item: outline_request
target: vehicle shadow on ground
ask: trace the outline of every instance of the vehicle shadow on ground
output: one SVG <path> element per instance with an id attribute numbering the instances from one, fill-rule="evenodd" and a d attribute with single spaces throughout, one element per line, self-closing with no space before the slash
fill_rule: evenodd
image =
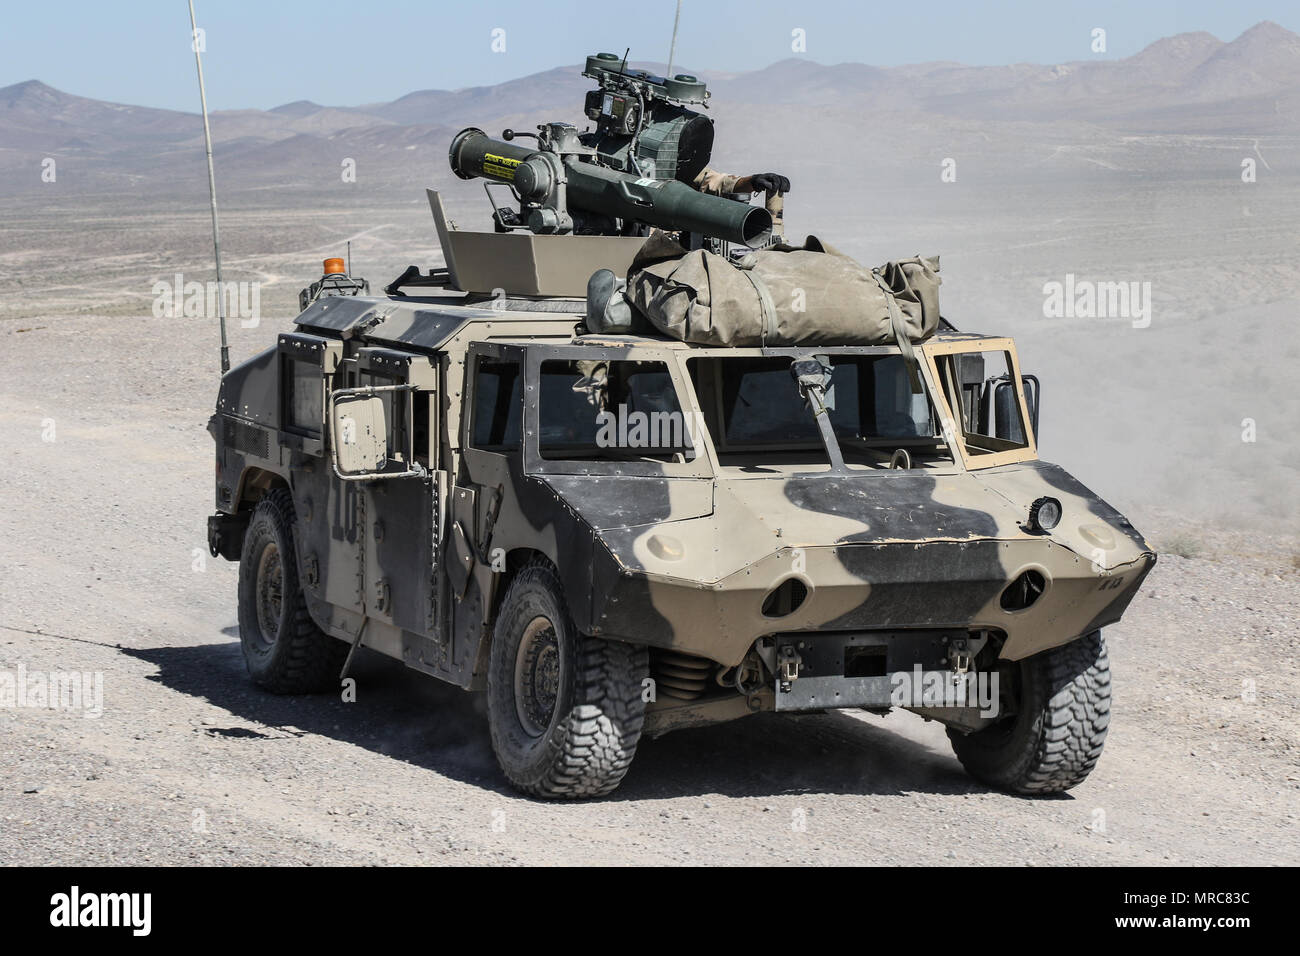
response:
<path id="1" fill-rule="evenodd" d="M 356 679 L 356 702 L 344 702 L 339 694 L 280 696 L 263 691 L 250 683 L 238 642 L 121 650 L 159 668 L 149 679 L 225 710 L 252 726 L 205 725 L 194 732 L 255 743 L 263 738 L 305 732 L 349 743 L 512 798 L 519 795 L 504 782 L 491 752 L 485 698 L 415 672 L 376 653 L 358 652 L 350 675 Z M 837 713 L 793 717 L 767 713 L 720 725 L 677 731 L 657 739 L 643 738 L 628 776 L 609 800 L 642 800 L 713 794 L 737 797 L 816 793 L 886 795 L 913 792 L 955 794 L 987 792 L 963 772 L 955 758 L 880 725 Z M 237 627 L 222 632 L 237 636 Z"/>
<path id="2" fill-rule="evenodd" d="M 676 731 L 661 738 L 643 740 L 625 781 L 610 799 L 661 799 L 686 794 L 718 794 L 737 797 L 819 793 L 833 794 L 892 795 L 915 792 L 950 794 L 979 793 L 985 789 L 967 776 L 951 753 L 941 753 L 889 729 L 881 718 L 868 718 L 881 723 L 871 724 L 843 712 L 795 716 L 763 713 L 725 724 Z"/>

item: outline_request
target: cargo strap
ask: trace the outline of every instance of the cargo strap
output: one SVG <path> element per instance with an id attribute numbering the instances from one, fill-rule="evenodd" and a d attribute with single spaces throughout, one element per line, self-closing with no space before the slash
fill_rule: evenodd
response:
<path id="1" fill-rule="evenodd" d="M 753 271 L 754 257 L 750 256 L 737 264 L 739 272 L 751 282 L 759 298 L 761 317 L 760 345 L 765 347 L 768 343 L 769 337 L 775 337 L 778 329 L 778 317 L 776 308 L 769 289 L 763 281 L 755 275 Z"/>
<path id="2" fill-rule="evenodd" d="M 885 297 L 895 341 L 904 357 L 909 376 L 912 393 L 919 394 L 923 391 L 919 371 L 919 361 L 905 325 L 905 318 L 897 303 L 894 293 L 878 270 L 872 269 L 872 275 Z"/>

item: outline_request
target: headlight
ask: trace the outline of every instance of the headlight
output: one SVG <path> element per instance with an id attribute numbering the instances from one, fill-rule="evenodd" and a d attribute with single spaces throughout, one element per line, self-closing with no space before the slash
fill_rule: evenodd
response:
<path id="1" fill-rule="evenodd" d="M 1059 523 L 1062 516 L 1062 505 L 1057 499 L 1049 497 L 1041 497 L 1033 502 L 1029 511 L 1029 525 L 1033 530 L 1045 532 L 1054 529 Z"/>

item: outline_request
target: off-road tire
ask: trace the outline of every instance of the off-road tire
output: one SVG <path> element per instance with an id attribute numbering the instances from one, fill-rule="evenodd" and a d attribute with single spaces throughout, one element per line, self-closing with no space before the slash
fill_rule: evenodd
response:
<path id="1" fill-rule="evenodd" d="M 247 668 L 255 683 L 276 694 L 297 694 L 319 692 L 339 687 L 339 674 L 349 649 L 347 644 L 322 632 L 311 619 L 299 581 L 296 548 L 296 519 L 292 499 L 287 489 L 273 489 L 257 504 L 245 533 L 240 562 L 238 589 L 238 614 L 241 644 Z M 278 577 L 280 592 L 278 614 L 272 605 L 259 614 L 259 569 L 264 560 L 276 566 L 269 574 Z M 274 625 L 273 629 L 262 625 L 263 619 Z"/>
<path id="2" fill-rule="evenodd" d="M 968 735 L 951 728 L 947 732 L 958 760 L 973 777 L 989 785 L 1018 794 L 1039 795 L 1059 793 L 1078 785 L 1090 774 L 1101 754 L 1109 723 L 1111 690 L 1108 655 L 1100 630 L 1065 645 L 1038 654 L 1020 663 L 1018 713 L 998 723 Z"/>
<path id="3" fill-rule="evenodd" d="M 617 788 L 631 764 L 644 724 L 643 682 L 648 674 L 648 652 L 646 647 L 582 635 L 572 621 L 556 571 L 549 563 L 539 559 L 521 569 L 510 584 L 495 625 L 488 670 L 488 707 L 492 746 L 502 771 L 514 787 L 536 797 L 569 799 L 599 797 Z M 554 704 L 544 729 L 540 719 L 531 732 L 525 725 L 517 678 L 522 644 L 531 627 L 541 627 L 556 655 Z"/>

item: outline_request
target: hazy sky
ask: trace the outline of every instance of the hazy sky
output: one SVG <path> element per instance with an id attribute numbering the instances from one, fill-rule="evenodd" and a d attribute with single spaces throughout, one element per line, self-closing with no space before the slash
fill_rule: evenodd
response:
<path id="1" fill-rule="evenodd" d="M 271 107 L 302 98 L 337 106 L 387 101 L 414 90 L 485 85 L 580 61 L 587 53 L 631 47 L 633 59 L 666 61 L 676 0 L 491 0 L 367 0 L 195 0 L 200 25 L 207 33 L 205 63 L 211 108 Z M 798 54 L 821 63 L 863 62 L 882 66 L 947 59 L 971 64 L 1050 63 L 1093 58 L 1091 30 L 1107 29 L 1107 57 L 1129 56 L 1161 36 L 1203 29 L 1227 41 L 1267 18 L 1300 33 L 1300 6 L 1292 0 L 1127 0 L 1007 0 L 985 3 L 937 0 L 921 3 L 878 3 L 843 0 L 683 0 L 676 63 L 684 68 L 744 71 Z M 59 0 L 42 4 L 8 0 L 0 18 L 0 87 L 35 78 L 67 92 L 122 103 L 196 111 L 197 97 L 186 0 Z M 805 31 L 807 53 L 791 52 L 794 29 Z M 493 30 L 504 29 L 505 52 L 492 52 Z"/>

